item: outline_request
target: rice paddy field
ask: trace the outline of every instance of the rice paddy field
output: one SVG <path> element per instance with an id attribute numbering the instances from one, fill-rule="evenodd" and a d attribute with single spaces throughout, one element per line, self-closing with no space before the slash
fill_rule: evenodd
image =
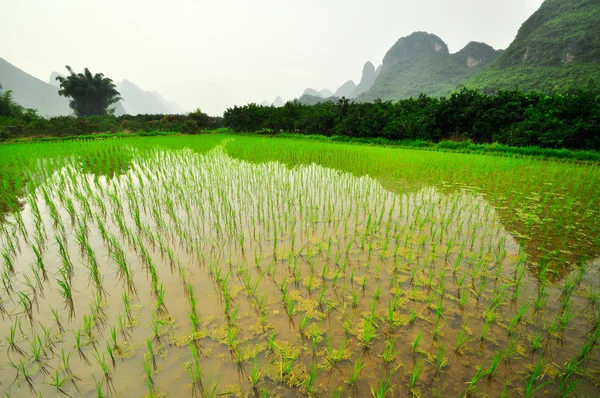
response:
<path id="1" fill-rule="evenodd" d="M 437 152 L 305 141 L 292 139 L 214 134 L 198 136 L 152 137 L 0 145 L 0 277 L 0 389 L 6 397 L 91 397 L 338 396 L 347 397 L 464 396 L 600 396 L 600 271 L 600 171 L 598 164 Z"/>

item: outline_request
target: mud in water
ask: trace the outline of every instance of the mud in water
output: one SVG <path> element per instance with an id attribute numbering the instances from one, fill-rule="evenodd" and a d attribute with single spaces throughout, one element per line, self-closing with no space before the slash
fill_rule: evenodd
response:
<path id="1" fill-rule="evenodd" d="M 276 162 L 248 163 L 230 158 L 221 146 L 202 156 L 189 150 L 131 153 L 126 168 L 99 174 L 87 174 L 74 160 L 46 179 L 34 193 L 22 199 L 22 210 L 7 216 L 2 227 L 2 321 L 0 335 L 6 354 L 0 360 L 0 388 L 9 396 L 98 396 L 98 388 L 106 396 L 304 396 L 435 395 L 512 396 L 535 391 L 540 395 L 566 393 L 574 382 L 579 395 L 592 396 L 599 394 L 595 344 L 598 337 L 598 261 L 583 264 L 553 283 L 550 273 L 545 274 L 501 223 L 502 216 L 480 194 L 464 188 L 445 193 L 433 187 L 389 191 L 376 180 L 314 165 L 291 167 Z"/>

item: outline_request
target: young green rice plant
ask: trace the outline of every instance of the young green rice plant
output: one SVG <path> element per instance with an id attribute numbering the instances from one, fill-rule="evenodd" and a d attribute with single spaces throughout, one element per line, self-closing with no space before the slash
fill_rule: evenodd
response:
<path id="1" fill-rule="evenodd" d="M 50 376 L 50 374 L 47 369 L 47 365 L 45 361 L 47 359 L 45 353 L 44 346 L 41 339 L 37 333 L 35 333 L 32 339 L 30 344 L 31 352 L 32 359 L 34 363 L 38 364 L 39 368 L 45 375 Z"/>
<path id="2" fill-rule="evenodd" d="M 364 361 L 362 357 L 357 359 L 354 363 L 354 365 L 350 380 L 348 382 L 352 387 L 356 387 L 358 379 L 360 375 L 361 370 L 364 368 Z"/>
<path id="3" fill-rule="evenodd" d="M 374 322 L 376 321 L 370 317 L 365 317 L 363 323 L 363 329 L 361 337 L 361 342 L 365 348 L 369 347 L 377 335 L 376 331 L 378 326 Z"/>
<path id="4" fill-rule="evenodd" d="M 421 330 L 417 335 L 415 339 L 411 345 L 413 354 L 414 355 L 417 353 L 418 349 L 419 343 L 422 337 L 423 330 Z"/>
<path id="5" fill-rule="evenodd" d="M 212 376 L 211 374 L 206 382 L 205 389 L 204 387 L 203 393 L 203 397 L 208 398 L 214 398 L 218 396 L 217 390 L 220 384 L 221 378 L 217 378 L 213 383 Z"/>
<path id="6" fill-rule="evenodd" d="M 193 356 L 193 361 L 186 368 L 187 372 L 191 379 L 191 383 L 192 395 L 195 396 L 200 394 L 204 395 L 205 390 L 202 381 L 202 369 L 199 363 L 199 356 L 198 349 L 195 344 L 190 344 L 189 346 Z"/>
<path id="7" fill-rule="evenodd" d="M 152 339 L 148 339 L 147 338 L 146 343 L 148 350 L 148 354 L 149 360 L 151 360 L 154 371 L 158 370 L 157 369 L 157 365 L 156 358 L 154 350 L 153 343 Z"/>
<path id="8" fill-rule="evenodd" d="M 565 366 L 560 376 L 560 381 L 558 391 L 558 395 L 562 398 L 570 396 L 578 386 L 578 380 L 573 380 L 573 376 L 579 374 L 582 363 L 577 357 L 573 357 Z"/>
<path id="9" fill-rule="evenodd" d="M 64 387 L 67 383 L 69 381 L 68 378 L 63 377 L 60 370 L 57 368 L 52 378 L 52 382 L 48 384 L 56 388 L 58 392 L 62 393 L 63 395 L 70 396 L 66 391 L 65 393 Z"/>
<path id="10" fill-rule="evenodd" d="M 468 383 L 467 381 L 468 387 L 460 396 L 463 397 L 471 397 L 474 392 L 475 392 L 477 383 L 485 374 L 484 370 L 483 369 L 485 365 L 485 361 L 482 366 L 478 367 L 476 374 L 473 377 Z"/>
<path id="11" fill-rule="evenodd" d="M 493 321 L 491 317 L 487 317 L 484 322 L 484 323 L 480 336 L 480 341 L 483 342 L 486 337 L 487 333 L 488 333 L 490 328 Z"/>
<path id="12" fill-rule="evenodd" d="M 76 379 L 70 365 L 70 359 L 71 353 L 69 350 L 68 354 L 64 352 L 66 351 L 62 347 L 61 350 L 60 363 L 64 372 L 68 375 L 73 376 L 73 379 Z"/>
<path id="13" fill-rule="evenodd" d="M 358 295 L 357 293 L 353 291 L 352 294 L 352 308 L 358 308 Z"/>
<path id="14" fill-rule="evenodd" d="M 7 334 L 6 340 L 8 344 L 8 352 L 12 351 L 19 354 L 20 355 L 25 355 L 25 352 L 17 345 L 16 341 L 16 333 L 17 327 L 18 325 L 20 329 L 20 325 L 17 324 L 21 321 L 18 320 L 20 319 L 16 319 L 14 324 L 10 327 L 9 332 L 8 336 Z"/>
<path id="15" fill-rule="evenodd" d="M 192 325 L 192 332 L 198 331 L 200 323 L 196 308 L 197 306 L 197 300 L 194 294 L 194 291 L 192 285 L 188 285 L 188 301 L 190 306 L 190 310 L 188 312 L 188 317 Z"/>
<path id="16" fill-rule="evenodd" d="M 258 384 L 260 380 L 261 376 L 261 372 L 260 372 L 257 360 L 257 356 L 255 356 L 254 359 L 252 368 L 249 376 L 249 380 L 251 384 L 253 391 L 255 395 L 258 395 Z"/>
<path id="17" fill-rule="evenodd" d="M 112 380 L 112 376 L 110 366 L 106 360 L 103 353 L 101 353 L 96 350 L 94 354 L 94 358 L 95 358 L 102 371 L 105 380 L 107 384 L 107 388 L 109 392 L 113 391 L 113 393 L 116 393 Z"/>
<path id="18" fill-rule="evenodd" d="M 433 337 L 434 339 L 439 337 L 442 333 L 442 329 L 445 325 L 447 321 L 442 321 L 443 316 L 441 312 L 439 310 L 436 315 L 436 319 L 434 322 Z M 440 307 L 441 305 L 441 300 L 440 302 Z"/>
<path id="19" fill-rule="evenodd" d="M 448 362 L 446 358 L 445 357 L 446 350 L 446 346 L 442 344 L 438 341 L 438 346 L 435 364 L 436 368 L 436 370 L 438 373 L 442 371 L 442 369 L 446 366 Z"/>
<path id="20" fill-rule="evenodd" d="M 75 347 L 77 350 L 80 358 L 87 366 L 91 366 L 91 363 L 83 351 L 83 344 L 81 332 L 81 329 L 79 329 L 74 333 L 75 339 Z"/>
<path id="21" fill-rule="evenodd" d="M 385 364 L 388 364 L 392 362 L 395 358 L 397 354 L 395 351 L 395 346 L 396 340 L 394 339 L 390 339 L 392 340 L 386 340 L 385 345 L 384 351 L 382 355 L 383 360 Z"/>
<path id="22" fill-rule="evenodd" d="M 124 340 L 127 340 L 131 335 L 123 318 L 120 313 L 119 315 L 118 313 L 117 318 L 121 335 Z"/>
<path id="23" fill-rule="evenodd" d="M 529 339 L 529 340 L 531 347 L 531 352 L 533 353 L 537 351 L 541 348 L 542 342 L 541 344 L 542 334 L 540 333 L 536 333 L 536 335 Z"/>
<path id="24" fill-rule="evenodd" d="M 144 371 L 144 372 L 146 376 L 146 384 L 148 389 L 149 397 L 154 397 L 157 390 L 155 382 L 153 378 L 153 373 L 149 359 L 150 358 L 144 357 L 143 363 Z"/>
<path id="25" fill-rule="evenodd" d="M 59 288 L 59 295 L 63 298 L 65 305 L 69 312 L 69 322 L 74 319 L 75 315 L 75 309 L 73 300 L 73 296 L 70 282 L 68 280 L 64 280 L 58 279 L 57 281 Z"/>
<path id="26" fill-rule="evenodd" d="M 59 329 L 60 334 L 61 333 L 64 333 L 64 329 L 61 323 L 59 314 L 58 313 L 53 307 L 50 307 L 55 321 Z"/>
<path id="27" fill-rule="evenodd" d="M 415 388 L 423 368 L 424 364 L 422 361 L 417 361 L 414 365 L 412 369 L 411 373 L 409 377 L 409 390 L 414 396 L 416 393 Z"/>
<path id="28" fill-rule="evenodd" d="M 27 364 L 23 362 L 23 358 L 20 358 L 18 363 L 14 363 L 9 357 L 9 362 L 11 366 L 17 370 L 17 377 L 22 376 L 29 388 L 31 393 L 35 394 L 36 392 L 34 386 L 34 382 L 32 376 L 33 376 L 29 370 Z"/>
<path id="29" fill-rule="evenodd" d="M 510 337 L 515 330 L 521 321 L 524 315 L 528 308 L 529 304 L 525 303 L 521 308 L 519 312 L 514 315 L 513 320 L 512 320 L 508 330 L 508 334 Z"/>
<path id="30" fill-rule="evenodd" d="M 386 375 L 383 371 L 380 375 L 376 391 L 371 387 L 371 392 L 374 397 L 379 398 L 383 398 L 393 391 L 393 385 L 391 384 L 394 373 L 392 372 Z"/>
<path id="31" fill-rule="evenodd" d="M 111 343 L 107 343 L 106 346 L 106 350 L 110 357 L 113 368 L 114 370 L 116 367 L 116 363 L 114 349 L 110 344 Z"/>
<path id="32" fill-rule="evenodd" d="M 2 284 L 8 294 L 13 292 L 12 277 L 7 270 L 3 270 L 2 275 Z"/>
<path id="33" fill-rule="evenodd" d="M 19 292 L 18 297 L 19 303 L 23 309 L 23 313 L 25 313 L 29 319 L 31 324 L 33 324 L 33 304 L 31 299 L 29 295 L 23 292 Z"/>
<path id="34" fill-rule="evenodd" d="M 164 285 L 162 282 L 157 292 L 156 299 L 156 303 L 155 310 L 158 315 L 162 316 L 168 314 L 168 311 L 165 305 L 164 300 L 165 290 Z"/>
<path id="35" fill-rule="evenodd" d="M 153 313 L 152 317 L 152 321 L 153 341 L 157 344 L 161 344 L 163 340 L 162 337 L 162 333 L 161 329 L 162 323 L 160 319 L 158 319 Z M 196 330 L 198 329 L 194 329 L 194 331 Z"/>
<path id="36" fill-rule="evenodd" d="M 494 378 L 495 373 L 497 369 L 497 367 L 501 360 L 503 355 L 503 351 L 501 350 L 496 353 L 492 359 L 492 361 L 489 368 L 486 373 L 488 378 L 490 380 Z"/>
<path id="37" fill-rule="evenodd" d="M 304 389 L 307 394 L 311 395 L 315 392 L 314 385 L 317 376 L 317 372 L 318 368 L 313 364 L 304 382 Z"/>
<path id="38" fill-rule="evenodd" d="M 541 373 L 543 368 L 543 359 L 540 360 L 532 372 L 529 379 L 524 391 L 523 392 L 524 397 L 528 398 L 532 396 L 539 390 L 547 385 L 551 383 L 550 380 L 535 387 L 536 381 L 542 377 Z"/>
<path id="39" fill-rule="evenodd" d="M 458 354 L 462 354 L 463 352 L 463 347 L 469 343 L 471 341 L 468 337 L 466 327 L 467 329 L 468 318 L 463 322 L 461 329 L 457 334 L 457 341 L 456 343 L 455 350 Z"/>
<path id="40" fill-rule="evenodd" d="M 56 347 L 54 341 L 53 336 L 52 329 L 49 325 L 49 327 L 44 326 L 41 322 L 39 325 L 42 330 L 44 338 L 44 342 L 45 348 L 49 350 L 55 355 L 54 350 L 52 350 Z"/>
<path id="41" fill-rule="evenodd" d="M 31 246 L 36 258 L 36 265 L 41 272 L 44 279 L 44 280 L 48 280 L 47 272 L 45 264 L 43 260 L 42 251 L 39 247 L 37 247 L 34 245 Z"/>

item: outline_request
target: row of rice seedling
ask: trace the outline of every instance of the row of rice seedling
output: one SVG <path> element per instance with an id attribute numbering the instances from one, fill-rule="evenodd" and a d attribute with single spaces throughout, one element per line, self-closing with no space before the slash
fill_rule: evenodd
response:
<path id="1" fill-rule="evenodd" d="M 594 190 L 588 185 L 566 186 L 553 163 L 519 159 L 457 157 L 458 168 L 437 170 L 431 167 L 419 170 L 420 160 L 410 151 L 322 144 L 319 161 L 332 169 L 313 164 L 314 150 L 256 138 L 237 138 L 202 155 L 189 150 L 152 149 L 166 141 L 158 140 L 72 144 L 74 153 L 110 148 L 101 163 L 120 164 L 119 172 L 99 177 L 81 166 L 80 158 L 45 155 L 44 163 L 58 165 L 51 170 L 31 171 L 17 210 L 7 215 L 0 231 L 0 248 L 3 254 L 3 314 L 9 321 L 0 330 L 8 350 L 6 366 L 14 364 L 0 379 L 9 396 L 53 394 L 181 396 L 252 395 L 407 395 L 505 393 L 530 395 L 550 391 L 595 393 L 596 379 L 589 365 L 597 360 L 598 300 L 595 264 L 578 255 L 584 251 L 592 259 L 597 243 L 585 243 L 570 251 L 576 231 L 593 231 L 594 201 L 580 199 Z M 555 191 L 579 194 L 562 220 L 574 223 L 569 234 L 556 233 L 553 219 L 542 227 L 531 221 L 520 234 L 521 212 L 536 199 L 519 196 L 511 211 L 502 207 L 514 197 L 498 198 L 481 175 L 490 177 L 494 161 L 502 174 L 519 166 L 556 172 L 549 182 L 562 186 Z M 598 177 L 588 165 L 565 164 L 565 174 Z M 202 146 L 202 137 L 190 137 L 190 146 L 210 147 L 217 139 L 210 135 Z M 551 195 L 541 207 L 555 206 L 552 216 L 567 212 Z M 388 163 L 405 161 L 415 170 L 392 171 Z M 384 156 L 378 160 L 361 160 L 372 152 Z M 225 151 L 257 162 L 249 163 L 230 157 Z M 426 158 L 444 157 L 456 154 L 427 154 Z M 461 182 L 469 176 L 476 177 L 471 185 Z M 445 171 L 445 182 L 432 182 Z M 538 240 L 536 252 L 526 241 Z M 127 158 L 126 167 L 114 157 Z"/>

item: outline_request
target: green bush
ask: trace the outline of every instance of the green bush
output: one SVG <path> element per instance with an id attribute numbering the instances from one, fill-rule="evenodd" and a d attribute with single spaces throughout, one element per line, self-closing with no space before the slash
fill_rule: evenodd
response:
<path id="1" fill-rule="evenodd" d="M 543 148 L 600 149 L 600 97 L 592 92 L 577 91 L 572 93 L 547 95 L 535 92 L 525 93 L 518 91 L 500 91 L 492 96 L 464 88 L 446 97 L 437 98 L 425 95 L 396 102 L 378 100 L 372 103 L 352 102 L 343 98 L 336 102 L 326 101 L 311 105 L 304 104 L 299 101 L 288 102 L 281 108 L 253 104 L 227 109 L 224 115 L 224 124 L 235 131 L 248 132 L 271 133 L 288 132 L 309 135 L 342 136 L 356 138 L 385 138 L 391 140 L 450 141 L 464 141 L 476 143 L 493 143 L 515 146 L 534 146 Z"/>

